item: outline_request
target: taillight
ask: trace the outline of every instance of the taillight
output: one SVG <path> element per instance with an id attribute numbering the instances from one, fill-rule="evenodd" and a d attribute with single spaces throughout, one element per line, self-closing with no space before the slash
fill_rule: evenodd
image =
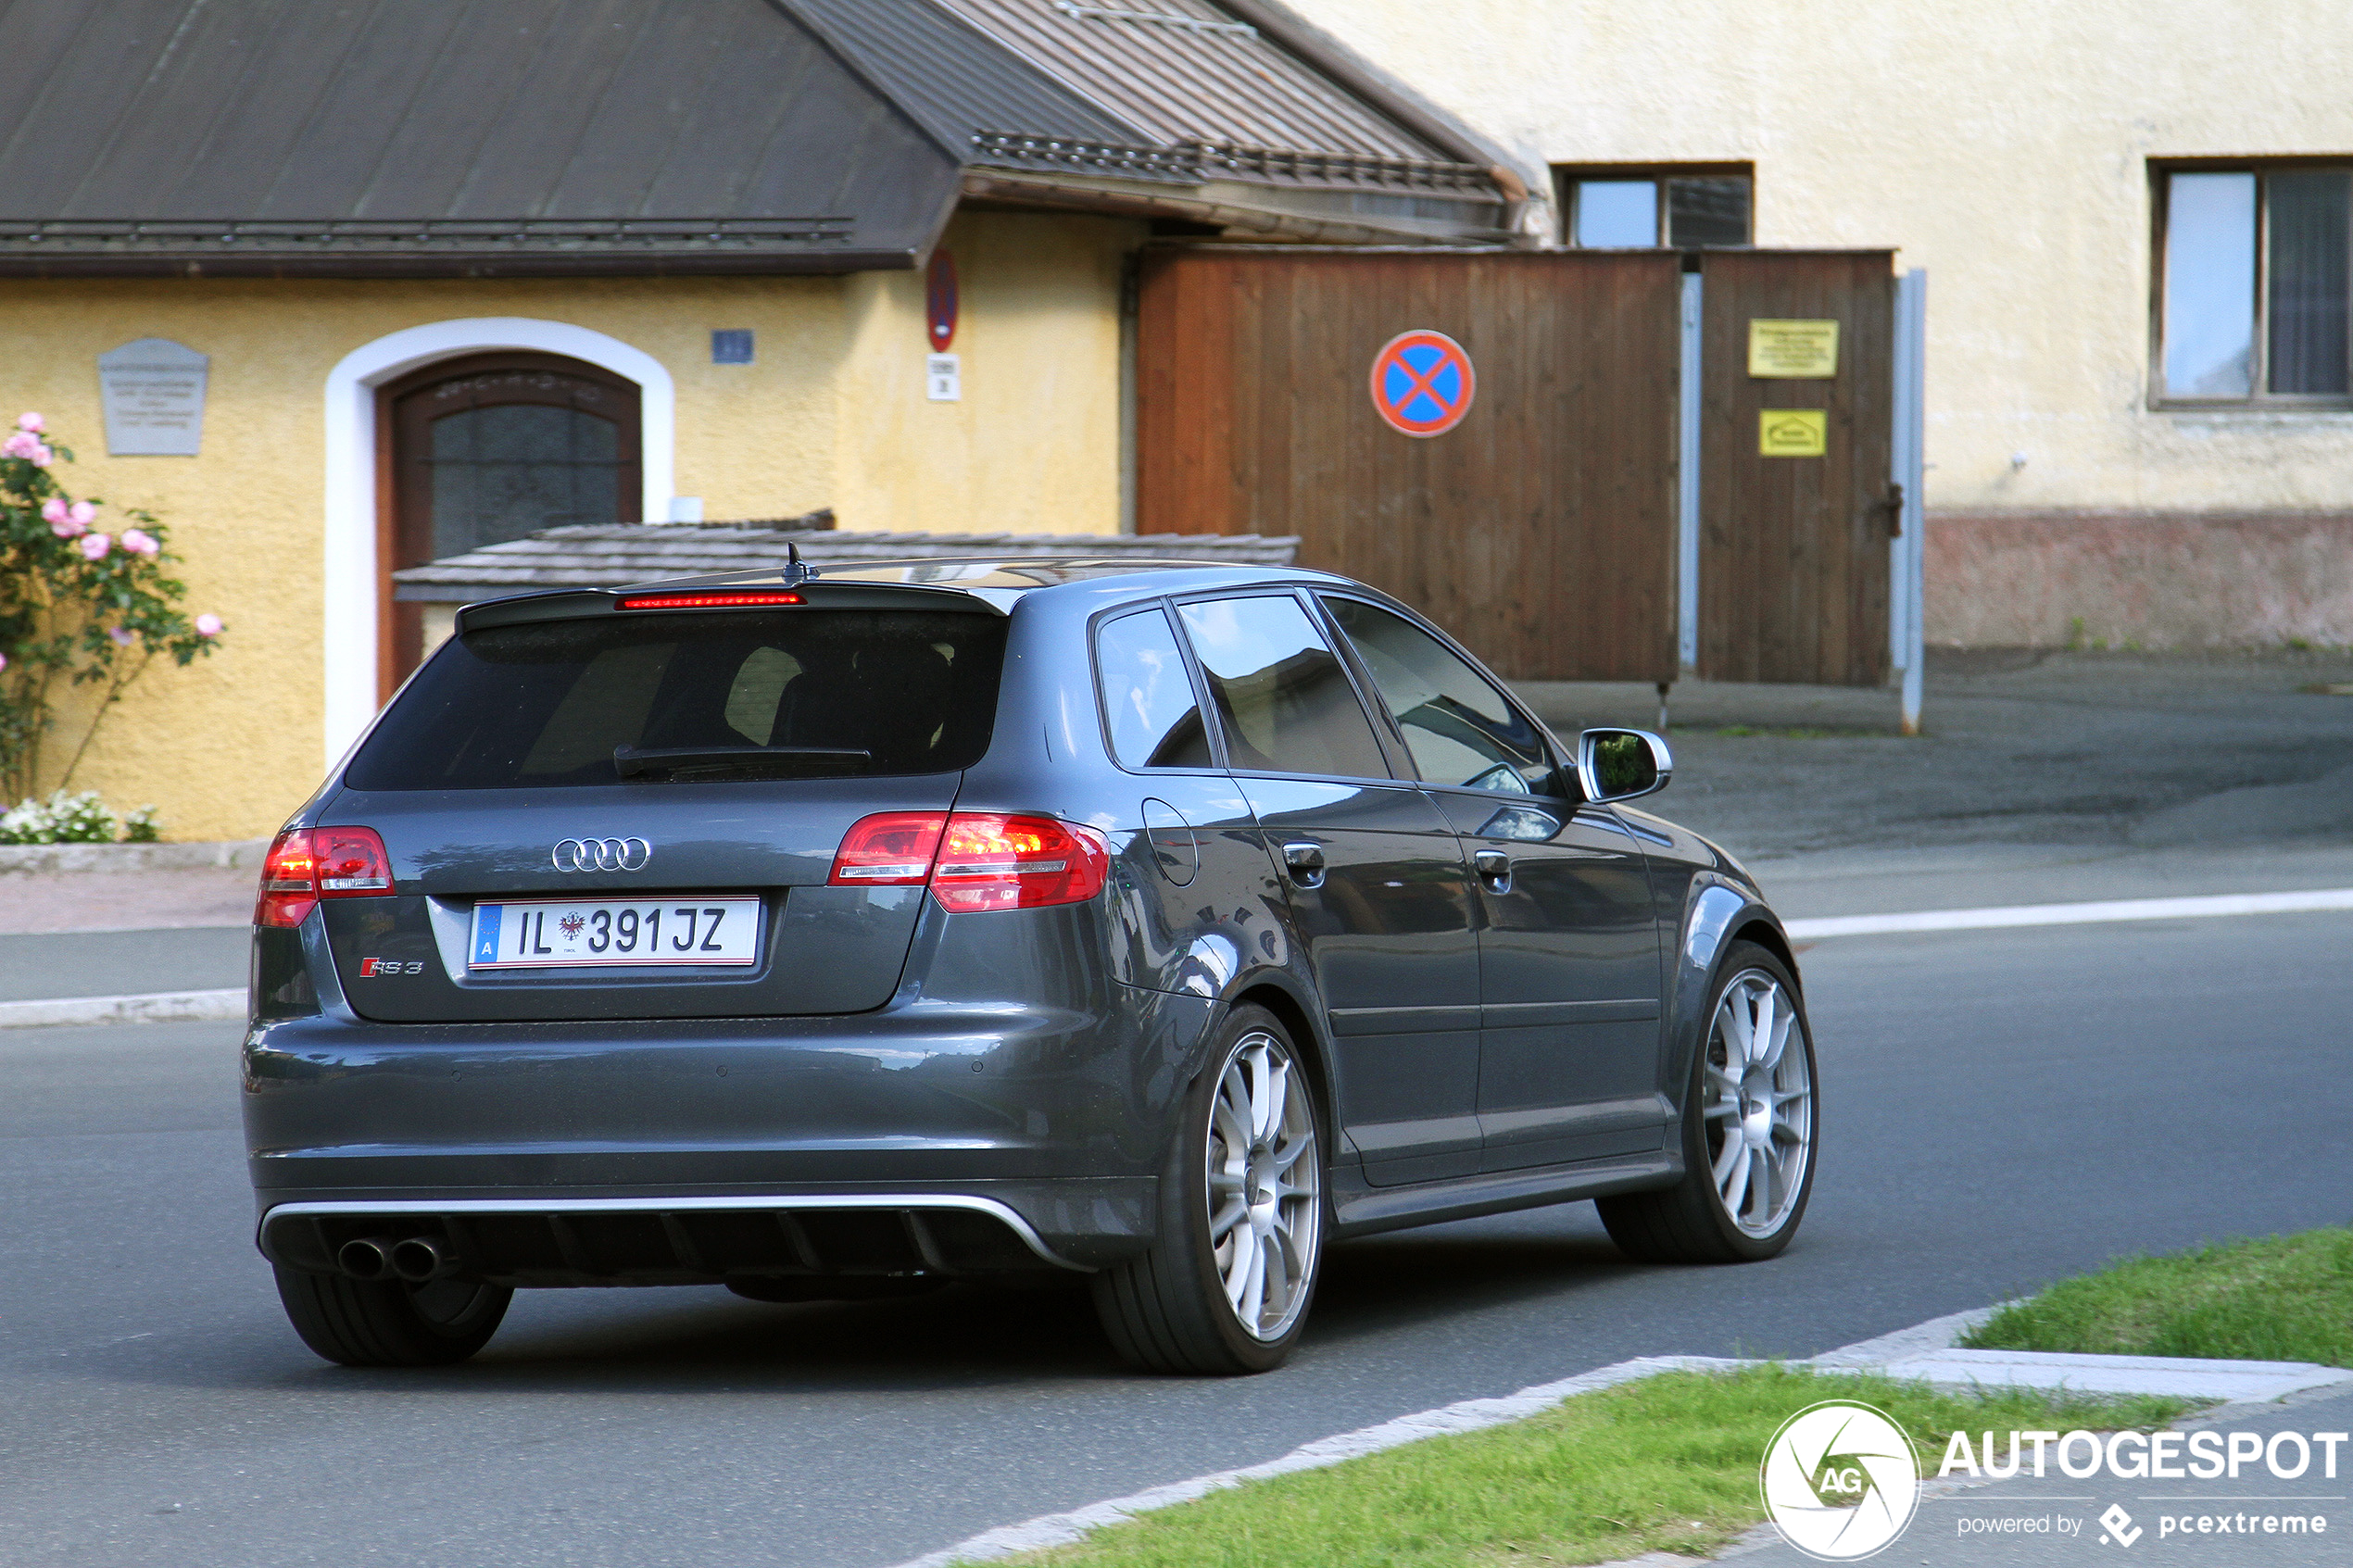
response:
<path id="1" fill-rule="evenodd" d="M 919 885 L 929 880 L 936 850 L 949 817 L 943 812 L 898 812 L 877 814 L 862 819 L 851 827 L 837 853 L 828 882 L 834 885 Z"/>
<path id="2" fill-rule="evenodd" d="M 960 812 L 950 819 L 940 847 L 932 883 L 933 895 L 945 909 L 958 913 L 1077 903 L 1095 897 L 1104 884 L 1109 859 L 1107 843 L 1092 830 L 1044 817 Z"/>
<path id="3" fill-rule="evenodd" d="M 951 913 L 1032 908 L 1085 901 L 1098 894 L 1107 875 L 1108 844 L 1096 831 L 1040 816 L 975 813 L 900 812 L 862 818 L 847 834 L 827 881 L 834 885 L 929 885 L 935 898 Z"/>
<path id="4" fill-rule="evenodd" d="M 293 830 L 280 834 L 271 846 L 265 859 L 255 919 L 258 925 L 291 927 L 298 925 L 317 902 L 316 872 L 308 831 Z"/>
<path id="5" fill-rule="evenodd" d="M 266 859 L 255 919 L 261 926 L 297 927 L 321 897 L 383 897 L 396 892 L 387 853 L 378 833 L 368 828 L 327 827 L 283 832 L 272 844 Z"/>

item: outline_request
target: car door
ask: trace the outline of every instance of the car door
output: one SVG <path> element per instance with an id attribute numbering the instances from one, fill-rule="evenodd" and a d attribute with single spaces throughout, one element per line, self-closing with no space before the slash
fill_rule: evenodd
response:
<path id="1" fill-rule="evenodd" d="M 1332 1066 L 1341 1131 L 1373 1185 L 1393 1185 L 1476 1172 L 1482 1138 L 1478 1111 L 1479 970 L 1470 876 L 1457 835 L 1426 793 L 1394 776 L 1350 674 L 1300 597 L 1279 592 L 1182 600 L 1178 615 L 1205 679 L 1223 750 L 1284 882 L 1294 922 L 1327 1010 L 1335 1057 Z"/>
<path id="2" fill-rule="evenodd" d="M 1669 1109 L 1660 1091 L 1660 960 L 1652 892 L 1641 845 L 1606 808 L 1586 805 L 1538 725 L 1457 651 L 1408 618 L 1363 598 L 1320 595 L 1412 758 L 1425 792 L 1460 836 L 1480 903 L 1481 1049 L 1478 1104 L 1483 1136 L 1482 1170 L 1498 1171 L 1614 1156 L 1658 1148 Z"/>

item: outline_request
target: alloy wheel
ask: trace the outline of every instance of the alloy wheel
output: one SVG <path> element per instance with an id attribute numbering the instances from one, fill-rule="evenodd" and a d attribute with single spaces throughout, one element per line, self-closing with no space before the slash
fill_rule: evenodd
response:
<path id="1" fill-rule="evenodd" d="M 1227 1059 L 1211 1108 L 1205 1163 L 1213 1258 L 1227 1302 L 1244 1329 L 1261 1341 L 1277 1340 L 1290 1329 L 1309 1296 L 1320 1243 L 1321 1173 L 1312 1105 L 1289 1049 L 1270 1034 L 1257 1031 L 1242 1037 Z"/>
<path id="2" fill-rule="evenodd" d="M 1804 1191 L 1813 1140 L 1813 1095 L 1808 1060 L 1795 1009 L 1778 979 L 1760 969 L 1739 973 L 1722 992 L 1710 1030 L 1705 1071 L 1704 1124 L 1716 1196 L 1735 1226 L 1746 1236 L 1762 1239 L 1778 1232 Z"/>

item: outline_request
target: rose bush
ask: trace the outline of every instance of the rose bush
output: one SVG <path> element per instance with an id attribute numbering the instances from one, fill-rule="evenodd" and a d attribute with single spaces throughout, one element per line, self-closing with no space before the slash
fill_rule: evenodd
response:
<path id="1" fill-rule="evenodd" d="M 44 417 L 28 411 L 0 445 L 0 801 L 18 800 L 16 831 L 35 831 L 33 818 L 49 818 L 103 721 L 124 693 L 160 657 L 183 667 L 214 650 L 224 626 L 209 612 L 191 620 L 181 608 L 185 585 L 170 574 L 169 529 L 145 510 L 125 510 L 119 529 L 99 529 L 103 501 L 72 498 L 56 477 L 55 465 L 73 460 L 71 451 L 48 438 Z M 43 748 L 57 720 L 57 700 L 77 686 L 96 686 L 93 707 L 64 765 L 50 782 L 57 792 L 46 805 L 31 798 L 48 774 Z M 94 819 L 76 809 L 72 832 L 95 831 Z M 152 837 L 152 811 L 131 816 Z"/>

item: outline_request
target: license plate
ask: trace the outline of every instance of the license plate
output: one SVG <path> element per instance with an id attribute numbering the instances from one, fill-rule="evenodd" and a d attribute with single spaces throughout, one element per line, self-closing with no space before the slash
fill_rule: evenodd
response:
<path id="1" fill-rule="evenodd" d="M 473 909 L 469 968 L 474 970 L 538 967 L 638 966 L 750 966 L 757 960 L 761 899 L 711 897 L 654 901 L 605 899 L 478 903 Z"/>

